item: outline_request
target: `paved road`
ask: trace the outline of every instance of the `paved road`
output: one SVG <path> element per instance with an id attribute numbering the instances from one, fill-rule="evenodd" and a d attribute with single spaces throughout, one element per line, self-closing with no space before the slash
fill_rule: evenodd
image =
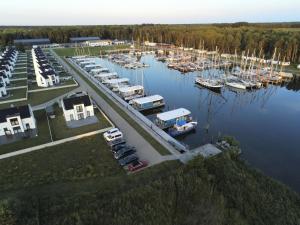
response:
<path id="1" fill-rule="evenodd" d="M 100 106 L 102 110 L 124 134 L 125 138 L 129 145 L 135 146 L 137 149 L 137 153 L 141 160 L 147 160 L 151 166 L 152 165 L 157 164 L 163 161 L 167 160 L 167 158 L 160 155 L 141 135 L 124 119 L 102 98 L 95 92 L 93 88 L 92 88 L 68 65 L 62 60 L 58 58 L 60 62 L 67 70 L 71 74 L 72 74 L 77 81 L 80 85 L 81 89 L 87 91 L 88 93 L 99 106 Z"/>

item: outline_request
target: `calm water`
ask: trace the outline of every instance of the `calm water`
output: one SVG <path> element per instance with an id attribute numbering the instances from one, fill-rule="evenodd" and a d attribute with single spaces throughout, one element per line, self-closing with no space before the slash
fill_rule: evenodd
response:
<path id="1" fill-rule="evenodd" d="M 178 139 L 193 148 L 214 140 L 220 135 L 230 135 L 235 137 L 241 144 L 244 158 L 252 165 L 260 169 L 266 174 L 274 177 L 289 185 L 295 190 L 300 192 L 300 93 L 300 79 L 284 86 L 273 86 L 255 91 L 235 92 L 224 87 L 221 94 L 217 94 L 206 89 L 200 88 L 194 84 L 195 78 L 199 73 L 197 72 L 189 73 L 184 75 L 177 71 L 168 69 L 166 64 L 156 61 L 153 56 L 145 56 L 140 60 L 151 66 L 144 69 L 144 77 L 143 82 L 147 95 L 154 94 L 160 94 L 165 98 L 166 106 L 163 110 L 166 111 L 177 108 L 182 107 L 186 108 L 191 111 L 194 119 L 198 121 L 198 126 L 196 132 Z M 116 72 L 122 77 L 126 77 L 130 79 L 132 84 L 142 84 L 142 74 L 141 70 L 135 70 L 125 69 L 105 59 L 100 59 L 101 63 L 106 67 Z M 152 119 L 156 115 L 147 115 Z"/>

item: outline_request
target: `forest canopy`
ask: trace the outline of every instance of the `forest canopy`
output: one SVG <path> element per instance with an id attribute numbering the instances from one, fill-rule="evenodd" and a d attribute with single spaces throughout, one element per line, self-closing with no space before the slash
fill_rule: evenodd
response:
<path id="1" fill-rule="evenodd" d="M 204 44 L 204 47 L 209 50 L 215 50 L 217 45 L 220 52 L 225 53 L 234 53 L 236 50 L 238 53 L 249 50 L 251 54 L 255 51 L 257 55 L 261 49 L 265 57 L 271 57 L 276 47 L 280 53 L 281 57 L 288 61 L 295 62 L 300 62 L 300 23 L 281 23 L 251 24 L 244 22 L 230 24 L 201 24 L 179 25 L 157 25 L 153 24 L 131 25 L 81 26 L 62 26 L 40 27 L 1 27 L 0 32 L 0 45 L 5 46 L 13 43 L 13 39 L 32 38 L 49 38 L 52 43 L 68 43 L 70 37 L 91 36 L 98 36 L 104 39 L 109 39 L 132 40 L 139 42 L 148 41 L 168 43 L 178 46 L 198 48 Z"/>

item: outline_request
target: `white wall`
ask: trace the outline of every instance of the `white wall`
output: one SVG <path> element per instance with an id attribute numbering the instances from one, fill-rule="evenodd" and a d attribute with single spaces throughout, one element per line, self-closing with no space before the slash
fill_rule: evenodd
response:
<path id="1" fill-rule="evenodd" d="M 79 120 L 77 111 L 76 110 L 76 106 L 71 110 L 65 110 L 63 103 L 62 101 L 62 103 L 64 116 L 66 121 L 71 121 L 71 115 L 73 115 L 73 119 L 75 120 Z M 81 105 L 83 108 L 84 119 L 88 117 L 88 110 L 90 114 L 90 116 L 94 116 L 94 110 L 93 105 L 85 107 L 82 103 Z"/>

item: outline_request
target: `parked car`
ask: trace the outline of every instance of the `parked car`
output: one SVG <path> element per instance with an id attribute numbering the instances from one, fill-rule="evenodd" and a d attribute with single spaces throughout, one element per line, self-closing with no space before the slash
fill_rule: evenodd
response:
<path id="1" fill-rule="evenodd" d="M 126 144 L 126 142 L 123 138 L 119 138 L 112 141 L 108 142 L 107 142 L 110 147 L 112 148 L 119 145 Z"/>
<path id="2" fill-rule="evenodd" d="M 104 133 L 103 136 L 106 141 L 109 142 L 113 141 L 117 139 L 123 138 L 123 135 L 121 131 L 117 128 L 114 128 Z"/>
<path id="3" fill-rule="evenodd" d="M 120 159 L 128 156 L 135 153 L 136 152 L 135 148 L 131 147 L 128 147 L 124 148 L 115 153 L 114 154 L 114 158 L 118 160 Z"/>
<path id="4" fill-rule="evenodd" d="M 119 143 L 121 144 L 117 144 L 113 146 L 111 146 L 111 148 L 112 152 L 116 152 L 125 147 L 127 147 L 126 143 Z"/>
<path id="5" fill-rule="evenodd" d="M 132 172 L 133 172 L 145 167 L 149 164 L 148 163 L 147 161 L 143 161 L 135 160 L 137 161 L 133 161 L 130 165 L 129 163 L 128 170 Z"/>
<path id="6" fill-rule="evenodd" d="M 133 154 L 132 154 L 128 156 L 119 160 L 118 161 L 119 165 L 121 166 L 125 166 L 133 162 L 134 161 L 138 160 L 138 159 L 137 155 Z"/>

